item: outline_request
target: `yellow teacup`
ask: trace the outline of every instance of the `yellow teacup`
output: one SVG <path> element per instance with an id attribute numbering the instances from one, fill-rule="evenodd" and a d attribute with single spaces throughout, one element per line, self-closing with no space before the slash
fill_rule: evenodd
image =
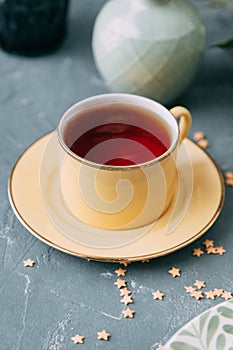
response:
<path id="1" fill-rule="evenodd" d="M 152 223 L 166 211 L 177 189 L 177 174 L 176 157 L 180 142 L 187 136 L 191 123 L 191 116 L 188 110 L 183 107 L 174 107 L 169 111 L 163 105 L 144 97 L 128 94 L 116 94 L 112 93 L 91 97 L 79 102 L 66 111 L 59 123 L 58 130 L 60 161 L 60 182 L 63 199 L 73 215 L 86 224 L 99 228 L 116 230 L 137 228 Z M 146 148 L 147 138 L 143 145 L 134 140 L 129 141 L 128 137 L 119 136 L 115 147 L 112 138 L 92 147 L 91 144 L 97 136 L 89 133 L 103 124 L 112 127 L 112 123 L 122 126 L 122 123 L 128 126 L 133 123 L 137 130 L 142 127 L 142 136 L 145 129 L 149 136 L 148 140 L 159 130 L 157 137 L 161 142 L 165 144 L 162 134 L 166 131 L 169 141 L 161 155 L 156 156 L 146 149 L 149 158 L 145 158 L 145 161 L 131 162 L 121 165 L 114 165 L 107 159 L 103 162 L 95 161 L 94 147 L 102 147 L 102 153 L 98 156 L 109 157 L 108 151 L 117 154 L 118 148 L 122 148 L 124 154 L 118 159 L 127 159 L 128 145 L 136 158 L 140 155 L 141 149 Z M 84 143 L 90 143 L 90 152 L 80 156 L 79 150 L 82 154 L 82 144 L 74 151 L 72 144 L 77 134 L 84 139 Z M 129 107 L 135 109 L 135 117 L 127 117 Z M 151 120 L 147 124 L 147 115 L 144 119 L 144 112 L 150 116 Z M 121 105 L 121 113 L 114 113 Z M 180 118 L 179 127 L 175 119 Z M 88 117 L 88 123 L 85 123 Z"/>

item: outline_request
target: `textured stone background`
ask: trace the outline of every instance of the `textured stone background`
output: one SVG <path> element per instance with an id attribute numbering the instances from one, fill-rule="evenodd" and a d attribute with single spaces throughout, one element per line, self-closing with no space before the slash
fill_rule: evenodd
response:
<path id="1" fill-rule="evenodd" d="M 7 196 L 7 182 L 14 163 L 27 146 L 43 134 L 55 128 L 62 113 L 73 103 L 87 96 L 108 91 L 97 72 L 93 62 L 90 44 L 94 18 L 105 0 L 73 0 L 70 10 L 68 34 L 61 48 L 53 54 L 38 58 L 28 58 L 13 56 L 0 51 L 0 234 L 0 350 L 63 350 L 80 348 L 89 350 L 100 349 L 116 350 L 121 349 L 156 349 L 159 343 L 165 343 L 184 323 L 221 300 L 206 300 L 196 301 L 184 292 L 184 285 L 190 285 L 197 279 L 205 279 L 209 289 L 219 287 L 233 292 L 232 272 L 233 268 L 232 252 L 233 248 L 233 188 L 227 188 L 225 204 L 221 215 L 212 228 L 198 241 L 180 251 L 146 264 L 136 263 L 129 266 L 126 279 L 134 297 L 135 319 L 122 319 L 123 306 L 119 301 L 119 294 L 114 285 L 116 264 L 89 262 L 65 254 L 47 246 L 32 236 L 16 219 L 10 207 Z M 200 72 L 187 92 L 173 103 L 186 105 L 193 113 L 193 123 L 191 132 L 201 129 L 205 132 L 210 143 L 209 152 L 223 171 L 227 169 L 233 170 L 233 59 L 224 51 L 210 46 L 219 41 L 233 37 L 232 13 L 228 10 L 209 8 L 208 1 L 196 0 L 195 4 L 199 7 L 208 32 L 208 45 Z M 223 245 L 228 251 L 224 256 L 203 256 L 199 259 L 192 256 L 192 248 L 199 246 L 205 238 L 215 239 L 217 245 Z M 97 340 L 96 332 L 104 328 L 112 334 L 110 342 L 101 342 Z M 172 279 L 166 271 L 174 265 L 182 269 L 182 278 Z M 153 301 L 151 293 L 159 288 L 167 295 L 162 303 Z M 70 338 L 78 332 L 86 337 L 84 345 L 74 345 Z M 23 267 L 23 261 L 29 257 L 34 259 L 36 263 L 33 269 Z"/>

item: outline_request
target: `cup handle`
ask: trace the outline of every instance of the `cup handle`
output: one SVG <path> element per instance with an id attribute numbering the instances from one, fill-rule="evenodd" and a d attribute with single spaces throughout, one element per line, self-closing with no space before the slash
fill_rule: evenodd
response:
<path id="1" fill-rule="evenodd" d="M 170 109 L 171 114 L 177 119 L 180 119 L 179 126 L 180 135 L 180 139 L 181 141 L 186 137 L 188 133 L 192 122 L 192 118 L 190 112 L 185 108 L 181 106 L 177 106 Z"/>

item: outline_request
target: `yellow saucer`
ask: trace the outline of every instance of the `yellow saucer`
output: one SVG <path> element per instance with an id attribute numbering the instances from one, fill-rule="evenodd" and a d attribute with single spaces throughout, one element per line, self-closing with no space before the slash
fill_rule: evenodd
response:
<path id="1" fill-rule="evenodd" d="M 220 213 L 224 200 L 224 185 L 221 173 L 211 157 L 190 139 L 183 140 L 183 147 L 192 166 L 189 170 L 183 155 L 178 165 L 180 177 L 180 198 L 178 206 L 176 200 L 164 215 L 142 235 L 138 234 L 135 240 L 123 241 L 111 247 L 98 245 L 98 241 L 103 236 L 105 241 L 106 230 L 99 230 L 86 226 L 76 220 L 75 225 L 75 238 L 72 232 L 62 233 L 59 221 L 63 222 L 67 221 L 66 213 L 60 204 L 54 210 L 58 216 L 54 215 L 51 221 L 51 212 L 53 208 L 52 201 L 59 202 L 59 196 L 55 196 L 55 190 L 50 193 L 50 184 L 45 185 L 41 179 L 41 163 L 43 164 L 45 154 L 50 152 L 51 162 L 49 162 L 47 171 L 53 174 L 59 172 L 55 161 L 56 155 L 50 145 L 51 140 L 55 138 L 54 132 L 44 136 L 31 145 L 20 157 L 12 171 L 8 188 L 9 198 L 14 212 L 23 225 L 35 236 L 45 243 L 67 253 L 81 257 L 105 261 L 117 261 L 121 260 L 134 261 L 149 259 L 168 254 L 189 244 L 202 235 L 214 222 Z M 92 246 L 85 241 L 85 237 L 91 241 L 93 235 L 97 239 L 97 243 Z M 50 202 L 49 211 L 45 207 L 45 201 Z M 126 237 L 128 233 L 122 232 L 122 238 Z"/>

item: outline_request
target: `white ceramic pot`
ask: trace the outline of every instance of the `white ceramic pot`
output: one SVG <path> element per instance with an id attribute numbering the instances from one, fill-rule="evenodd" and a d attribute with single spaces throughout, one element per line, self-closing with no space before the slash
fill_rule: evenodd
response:
<path id="1" fill-rule="evenodd" d="M 98 15 L 94 25 L 92 46 L 95 62 L 102 76 L 111 89 L 116 92 L 128 92 L 143 95 L 155 99 L 163 104 L 169 103 L 185 90 L 195 74 L 201 60 L 205 45 L 205 30 L 197 11 L 187 0 L 109 0 L 104 6 Z"/>

